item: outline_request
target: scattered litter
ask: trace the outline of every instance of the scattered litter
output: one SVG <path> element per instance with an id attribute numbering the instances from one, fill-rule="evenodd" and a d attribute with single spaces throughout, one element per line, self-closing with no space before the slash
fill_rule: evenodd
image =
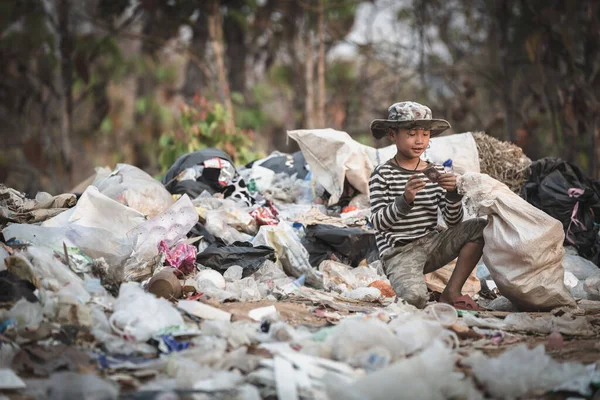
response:
<path id="1" fill-rule="evenodd" d="M 434 301 L 445 288 L 455 267 L 455 261 L 425 277 L 432 296 L 423 311 L 398 298 L 384 273 L 369 219 L 368 179 L 374 166 L 393 157 L 395 146 L 377 149 L 359 144 L 344 133 L 331 130 L 307 130 L 288 133 L 304 150 L 293 155 L 278 153 L 237 169 L 230 157 L 218 149 L 205 149 L 179 157 L 161 183 L 136 167 L 120 164 L 113 170 L 100 168 L 92 185 L 78 189 L 82 196 L 40 193 L 33 199 L 0 185 L 0 381 L 0 390 L 9 390 L 18 397 L 80 398 L 157 397 L 191 396 L 195 398 L 390 399 L 407 392 L 413 398 L 515 398 L 566 390 L 590 397 L 590 384 L 600 380 L 594 365 L 555 362 L 549 357 L 592 357 L 596 349 L 586 345 L 599 333 L 600 273 L 593 259 L 580 256 L 581 246 L 569 248 L 563 258 L 563 234 L 559 222 L 526 203 L 501 183 L 479 173 L 479 166 L 515 190 L 529 161 L 511 146 L 500 144 L 509 152 L 500 155 L 490 139 L 469 133 L 433 138 L 425 156 L 439 164 L 451 158 L 461 186 L 466 193 L 467 219 L 477 211 L 488 216 L 484 256 L 462 290 L 487 311 L 458 311 L 451 305 Z M 492 158 L 501 156 L 507 165 L 492 165 Z M 542 341 L 547 345 L 530 351 L 526 346 Z M 492 351 L 496 359 L 478 353 Z"/>
<path id="2" fill-rule="evenodd" d="M 543 345 L 531 350 L 524 343 L 511 348 L 496 358 L 487 357 L 477 352 L 462 362 L 470 366 L 477 381 L 482 384 L 489 393 L 495 398 L 510 399 L 530 396 L 554 390 L 569 390 L 585 396 L 591 396 L 590 383 L 600 379 L 600 371 L 590 371 L 584 365 L 575 363 L 559 363 L 551 359 L 545 352 Z"/>

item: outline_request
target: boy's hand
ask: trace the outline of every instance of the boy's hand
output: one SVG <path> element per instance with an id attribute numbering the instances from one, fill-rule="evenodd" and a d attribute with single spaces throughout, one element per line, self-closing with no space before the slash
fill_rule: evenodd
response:
<path id="1" fill-rule="evenodd" d="M 406 202 L 410 204 L 414 201 L 416 194 L 425 187 L 426 183 L 420 176 L 419 174 L 413 174 L 409 179 L 405 187 L 404 195 Z"/>
<path id="2" fill-rule="evenodd" d="M 457 179 L 456 175 L 449 173 L 443 173 L 445 174 L 441 174 L 440 179 L 439 177 L 438 183 L 441 187 L 447 191 L 452 191 L 450 192 L 456 191 L 457 187 L 456 185 L 457 183 Z"/>

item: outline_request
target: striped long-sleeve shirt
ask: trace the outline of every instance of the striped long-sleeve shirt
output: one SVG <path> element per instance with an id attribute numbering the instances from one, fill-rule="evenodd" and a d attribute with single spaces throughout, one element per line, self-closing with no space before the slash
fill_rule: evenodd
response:
<path id="1" fill-rule="evenodd" d="M 371 222 L 376 231 L 376 239 L 381 257 L 394 247 L 404 245 L 427 234 L 437 228 L 438 208 L 441 209 L 444 220 L 449 227 L 455 226 L 463 220 L 463 209 L 460 194 L 447 192 L 436 183 L 433 183 L 426 179 L 426 186 L 416 194 L 414 203 L 407 203 L 403 195 L 407 181 L 411 175 L 422 172 L 408 170 L 400 167 L 389 161 L 375 168 L 371 176 L 369 184 L 370 190 Z M 444 173 L 443 167 L 435 166 L 440 173 Z"/>

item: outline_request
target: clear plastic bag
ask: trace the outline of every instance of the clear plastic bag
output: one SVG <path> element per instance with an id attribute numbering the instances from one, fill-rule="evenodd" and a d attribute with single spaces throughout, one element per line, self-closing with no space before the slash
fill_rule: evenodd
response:
<path id="1" fill-rule="evenodd" d="M 575 379 L 585 377 L 583 386 L 572 388 L 584 395 L 591 395 L 589 388 L 591 381 L 600 377 L 598 372 L 591 374 L 584 365 L 576 363 L 558 363 L 545 353 L 544 346 L 539 346 L 530 350 L 526 344 L 520 344 L 509 349 L 497 357 L 488 357 L 478 352 L 463 361 L 467 365 L 471 366 L 473 373 L 478 380 L 494 398 L 507 399 L 522 398 L 532 396 L 540 392 L 545 392 L 555 390 Z"/>
<path id="2" fill-rule="evenodd" d="M 116 168 L 111 172 L 106 169 L 98 168 L 96 177 L 92 185 L 98 188 L 99 191 L 105 195 L 148 216 L 153 217 L 163 212 L 173 204 L 173 198 L 161 183 L 137 167 L 125 164 L 117 164 Z"/>
<path id="3" fill-rule="evenodd" d="M 262 300 L 262 296 L 256 281 L 255 281 L 253 277 L 249 277 L 233 282 L 228 282 L 226 285 L 226 290 L 229 292 L 236 293 L 242 302 L 251 301 L 257 301 Z"/>
<path id="4" fill-rule="evenodd" d="M 478 398 L 476 390 L 470 380 L 462 379 L 461 374 L 454 374 L 455 359 L 451 351 L 440 342 L 435 341 L 421 353 L 408 359 L 400 360 L 393 364 L 365 376 L 354 382 L 349 382 L 327 375 L 324 380 L 329 398 L 335 399 L 364 400 L 385 400 L 405 397 L 409 398 L 439 400 L 451 398 L 471 399 Z"/>
<path id="5" fill-rule="evenodd" d="M 27 301 L 26 299 L 22 298 L 13 305 L 6 315 L 9 318 L 14 318 L 17 322 L 17 326 L 19 330 L 37 328 L 43 320 L 44 316 L 43 310 L 40 304 Z"/>
<path id="6" fill-rule="evenodd" d="M 209 281 L 213 283 L 215 287 L 221 289 L 225 289 L 226 283 L 223 275 L 222 275 L 217 271 L 210 269 L 206 269 L 199 271 L 195 278 L 197 291 L 201 291 L 198 288 L 202 287 L 202 281 Z"/>
<path id="7" fill-rule="evenodd" d="M 206 218 L 205 229 L 211 234 L 223 240 L 228 246 L 236 242 L 249 242 L 252 238 L 250 235 L 240 232 L 231 226 L 227 224 L 225 217 L 221 210 L 216 211 L 210 211 L 206 212 Z"/>
<path id="8" fill-rule="evenodd" d="M 402 350 L 402 355 L 408 355 L 413 354 L 418 351 L 429 347 L 435 341 L 442 343 L 449 348 L 456 348 L 459 344 L 456 334 L 452 331 L 445 329 L 443 325 L 439 321 L 421 313 L 401 315 L 391 321 L 389 325 L 397 337 L 398 345 Z"/>
<path id="9" fill-rule="evenodd" d="M 562 263 L 565 272 L 569 272 L 573 274 L 576 278 L 580 280 L 584 280 L 593 275 L 597 274 L 599 271 L 599 267 L 592 262 L 581 257 L 575 254 L 571 254 L 571 250 L 567 250 Z"/>
<path id="10" fill-rule="evenodd" d="M 160 242 L 164 240 L 167 245 L 171 246 L 178 241 L 184 238 L 191 229 L 195 226 L 198 221 L 198 215 L 195 208 L 191 202 L 187 195 L 183 195 L 179 200 L 168 209 L 159 215 L 148 221 L 136 227 L 127 233 L 128 238 L 135 240 L 133 258 L 126 267 L 125 274 L 126 278 L 130 279 L 132 274 L 141 272 L 135 272 L 136 268 L 141 264 L 146 263 L 154 257 L 158 255 L 159 251 L 158 247 Z"/>
<path id="11" fill-rule="evenodd" d="M 237 265 L 233 265 L 227 269 L 223 275 L 223 276 L 227 282 L 234 282 L 239 280 L 242 279 L 243 269 L 242 267 Z"/>
<path id="12" fill-rule="evenodd" d="M 327 354 L 331 359 L 349 363 L 355 367 L 365 367 L 358 363 L 365 358 L 362 357 L 369 354 L 377 348 L 377 353 L 381 354 L 381 348 L 386 349 L 390 359 L 389 361 L 394 361 L 403 355 L 402 347 L 398 345 L 398 340 L 388 325 L 378 319 L 370 318 L 353 317 L 344 319 L 327 338 L 324 344 Z"/>
<path id="13" fill-rule="evenodd" d="M 323 288 L 323 283 L 322 274 L 311 267 L 309 260 L 309 254 L 300 241 L 293 229 L 286 222 L 282 222 L 276 226 L 261 226 L 258 233 L 253 242 L 254 246 L 265 245 L 275 249 L 278 258 L 287 274 L 298 278 L 302 275 L 305 275 L 307 284 L 317 288 Z"/>
<path id="14" fill-rule="evenodd" d="M 39 280 L 44 288 L 56 292 L 60 291 L 67 287 L 70 294 L 83 303 L 87 302 L 90 298 L 89 294 L 85 288 L 85 284 L 81 278 L 73 272 L 65 265 L 55 258 L 52 250 L 47 248 L 31 246 L 27 249 L 26 256 L 31 262 L 32 271 Z"/>
<path id="15" fill-rule="evenodd" d="M 118 296 L 114 304 L 114 311 L 109 320 L 110 325 L 113 331 L 124 337 L 130 338 L 136 341 L 145 342 L 158 332 L 169 327 L 183 325 L 184 321 L 179 312 L 166 300 L 155 296 L 144 291 L 138 283 L 132 282 L 126 282 L 121 285 Z"/>

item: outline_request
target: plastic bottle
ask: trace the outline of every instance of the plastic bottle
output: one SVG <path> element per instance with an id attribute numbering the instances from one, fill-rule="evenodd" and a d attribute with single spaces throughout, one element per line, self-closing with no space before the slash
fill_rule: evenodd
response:
<path id="1" fill-rule="evenodd" d="M 444 166 L 445 173 L 452 173 L 453 171 L 453 163 L 452 159 L 447 159 L 443 164 L 443 168 Z"/>

